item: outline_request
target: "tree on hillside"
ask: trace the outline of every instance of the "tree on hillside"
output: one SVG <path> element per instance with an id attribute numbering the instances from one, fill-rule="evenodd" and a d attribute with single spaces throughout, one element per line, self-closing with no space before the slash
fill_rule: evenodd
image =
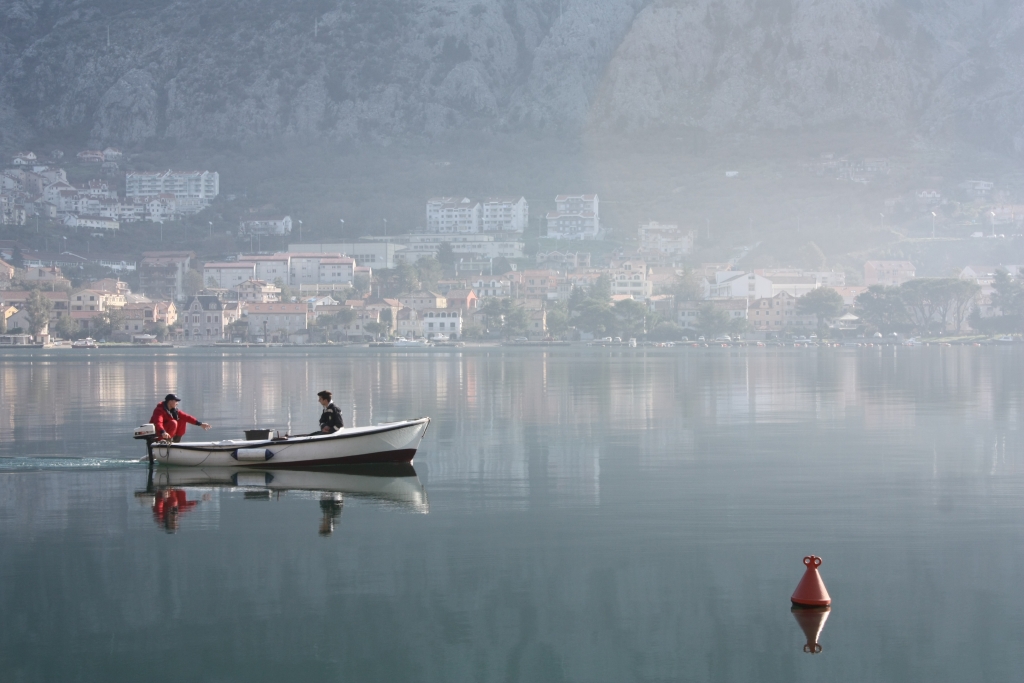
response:
<path id="1" fill-rule="evenodd" d="M 906 308 L 904 304 L 898 287 L 881 285 L 873 285 L 856 298 L 856 306 L 862 320 L 876 328 L 883 333 L 887 333 L 905 328 L 907 324 Z"/>
<path id="2" fill-rule="evenodd" d="M 731 322 L 729 315 L 726 311 L 716 308 L 713 304 L 707 303 L 701 306 L 699 310 L 696 324 L 699 331 L 704 335 L 707 340 L 711 340 L 720 335 L 729 331 Z"/>
<path id="3" fill-rule="evenodd" d="M 450 242 L 442 242 L 439 246 L 436 259 L 445 269 L 449 269 L 453 267 L 457 261 L 457 256 L 454 251 Z"/>
<path id="4" fill-rule="evenodd" d="M 588 298 L 601 302 L 608 302 L 611 298 L 611 281 L 608 276 L 601 274 L 587 292 Z"/>
<path id="5" fill-rule="evenodd" d="M 614 310 L 619 322 L 619 327 L 623 337 L 641 337 L 646 334 L 646 324 L 649 313 L 643 304 L 633 299 L 618 301 L 614 306 Z"/>
<path id="6" fill-rule="evenodd" d="M 57 319 L 52 327 L 51 332 L 59 338 L 67 340 L 75 338 L 79 331 L 79 326 L 77 322 L 68 315 L 64 315 Z"/>
<path id="7" fill-rule="evenodd" d="M 191 269 L 184 274 L 182 287 L 186 297 L 191 297 L 199 293 L 203 288 L 203 281 L 202 276 L 198 270 Z"/>
<path id="8" fill-rule="evenodd" d="M 396 294 L 401 293 L 409 293 L 414 292 L 420 289 L 419 271 L 413 266 L 406 263 L 401 263 L 395 270 L 394 277 L 395 285 L 397 290 Z"/>
<path id="9" fill-rule="evenodd" d="M 429 257 L 419 259 L 416 263 L 416 269 L 419 280 L 423 289 L 432 290 L 436 288 L 438 282 L 444 274 L 443 268 L 436 258 Z"/>
<path id="10" fill-rule="evenodd" d="M 825 329 L 825 321 L 840 315 L 843 309 L 843 298 L 836 290 L 829 287 L 818 287 L 797 300 L 797 312 L 803 315 L 815 315 L 817 319 L 817 325 L 819 332 L 819 336 L 823 336 Z"/>
<path id="11" fill-rule="evenodd" d="M 352 285 L 354 290 L 361 295 L 369 291 L 371 286 L 371 280 L 369 276 L 364 273 L 361 273 L 354 276 L 353 283 Z"/>
<path id="12" fill-rule="evenodd" d="M 935 306 L 933 300 L 934 291 L 930 282 L 930 278 L 918 278 L 904 283 L 899 287 L 901 299 L 905 306 L 911 322 L 915 329 L 926 331 L 933 322 L 935 311 Z"/>
<path id="13" fill-rule="evenodd" d="M 34 290 L 26 302 L 27 313 L 29 325 L 29 332 L 34 336 L 40 334 L 47 325 L 49 321 L 50 314 L 53 308 L 53 304 L 51 300 L 44 296 L 38 290 Z"/>
<path id="14" fill-rule="evenodd" d="M 961 332 L 974 306 L 975 298 L 981 288 L 976 282 L 957 278 L 952 278 L 948 285 L 949 308 L 948 313 L 954 328 L 957 333 Z"/>
<path id="15" fill-rule="evenodd" d="M 506 338 L 526 335 L 528 331 L 529 319 L 526 310 L 520 306 L 513 306 L 504 319 L 503 332 Z"/>
<path id="16" fill-rule="evenodd" d="M 677 275 L 676 282 L 668 289 L 667 293 L 673 294 L 677 302 L 684 301 L 697 301 L 703 299 L 703 289 L 701 283 L 701 278 L 695 270 L 688 269 Z"/>
<path id="17" fill-rule="evenodd" d="M 1018 273 L 1014 279 L 1005 269 L 1001 269 L 996 272 L 993 287 L 995 291 L 992 297 L 992 305 L 998 308 L 1002 317 L 1006 320 L 1001 321 L 1003 329 L 1014 329 L 1018 330 L 1024 327 L 1024 273 Z"/>
<path id="18" fill-rule="evenodd" d="M 577 310 L 574 320 L 576 327 L 583 332 L 591 333 L 598 337 L 609 336 L 616 331 L 618 324 L 618 319 L 613 308 L 609 303 L 597 299 L 587 298 Z"/>

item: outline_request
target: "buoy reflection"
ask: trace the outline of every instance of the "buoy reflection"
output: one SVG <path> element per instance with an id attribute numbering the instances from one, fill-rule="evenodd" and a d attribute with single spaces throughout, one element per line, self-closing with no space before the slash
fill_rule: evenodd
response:
<path id="1" fill-rule="evenodd" d="M 792 612 L 807 641 L 803 648 L 804 653 L 815 654 L 822 652 L 822 646 L 818 641 L 830 612 L 830 607 L 793 607 Z"/>

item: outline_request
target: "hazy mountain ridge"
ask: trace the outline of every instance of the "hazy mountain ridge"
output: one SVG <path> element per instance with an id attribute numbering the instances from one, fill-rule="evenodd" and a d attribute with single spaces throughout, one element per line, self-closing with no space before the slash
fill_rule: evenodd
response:
<path id="1" fill-rule="evenodd" d="M 920 3 L 913 0 L 707 0 L 648 2 L 637 0 L 303 0 L 281 4 L 270 0 L 136 1 L 127 8 L 112 0 L 19 0 L 0 8 L 0 144 L 33 133 L 89 138 L 99 143 L 129 144 L 163 138 L 188 143 L 294 138 L 388 142 L 405 136 L 436 136 L 467 129 L 544 127 L 575 132 L 583 126 L 631 131 L 685 126 L 710 130 L 800 127 L 858 120 L 937 133 L 965 135 L 1024 151 L 1024 10 L 1010 1 Z"/>

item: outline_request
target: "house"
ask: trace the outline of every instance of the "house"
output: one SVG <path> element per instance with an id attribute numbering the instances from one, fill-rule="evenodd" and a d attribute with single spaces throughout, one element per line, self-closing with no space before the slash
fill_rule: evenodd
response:
<path id="1" fill-rule="evenodd" d="M 567 239 L 571 240 L 596 239 L 600 231 L 599 208 L 599 197 L 595 194 L 583 195 L 559 195 L 555 197 L 556 209 L 546 214 L 547 228 L 547 236 L 554 239 Z"/>
<path id="2" fill-rule="evenodd" d="M 395 328 L 396 334 L 400 337 L 409 338 L 413 338 L 421 335 L 420 314 L 416 309 L 408 308 L 403 308 L 398 311 L 395 321 Z"/>
<path id="3" fill-rule="evenodd" d="M 122 308 L 127 304 L 122 294 L 106 292 L 92 289 L 82 289 L 71 294 L 69 298 L 71 312 L 86 312 L 96 315 L 106 311 L 111 308 Z"/>
<path id="4" fill-rule="evenodd" d="M 123 154 L 121 150 L 112 147 L 108 147 L 102 150 L 103 157 L 105 161 L 116 161 L 122 158 Z"/>
<path id="5" fill-rule="evenodd" d="M 25 268 L 20 279 L 28 285 L 36 285 L 50 287 L 69 287 L 71 283 L 68 279 L 64 277 L 60 267 L 54 266 L 32 266 Z"/>
<path id="6" fill-rule="evenodd" d="M 879 284 L 890 286 L 898 286 L 916 277 L 915 265 L 907 261 L 866 261 L 864 265 L 864 284 L 868 286 Z"/>
<path id="7" fill-rule="evenodd" d="M 653 294 L 653 284 L 648 278 L 648 269 L 645 261 L 638 260 L 613 261 L 610 275 L 611 285 L 611 292 L 613 296 L 620 295 L 627 296 L 641 300 L 645 299 Z"/>
<path id="8" fill-rule="evenodd" d="M 50 320 L 69 315 L 70 308 L 69 299 L 69 294 L 65 291 L 44 291 L 40 290 L 40 294 L 51 301 L 52 307 L 50 314 Z M 0 299 L 4 304 L 22 307 L 32 294 L 32 290 L 5 290 L 0 293 Z"/>
<path id="9" fill-rule="evenodd" d="M 398 299 L 402 307 L 420 311 L 432 308 L 437 309 L 447 308 L 448 305 L 447 298 L 437 293 L 423 290 L 422 291 L 399 295 Z"/>
<path id="10" fill-rule="evenodd" d="M 107 293 L 115 293 L 122 296 L 126 296 L 131 293 L 130 289 L 127 283 L 114 278 L 105 278 L 90 282 L 88 288 L 94 290 Z"/>
<path id="11" fill-rule="evenodd" d="M 12 164 L 16 166 L 22 166 L 33 165 L 37 161 L 37 157 L 31 150 L 26 152 L 19 152 L 15 154 L 12 160 Z"/>
<path id="12" fill-rule="evenodd" d="M 507 298 L 511 297 L 511 291 L 512 283 L 506 279 L 491 278 L 489 279 L 481 279 L 471 283 L 472 288 L 477 297 L 481 299 L 490 297 Z"/>
<path id="13" fill-rule="evenodd" d="M 218 297 L 210 295 L 196 295 L 191 298 L 183 310 L 181 321 L 182 334 L 185 340 L 200 341 L 218 341 L 224 339 L 226 328 L 237 319 L 238 309 L 233 312 L 226 309 Z"/>
<path id="14" fill-rule="evenodd" d="M 748 320 L 753 306 L 747 298 L 733 298 L 729 299 L 718 299 L 703 301 L 686 301 L 678 302 L 676 309 L 677 320 L 680 326 L 689 329 L 697 329 L 699 324 L 700 312 L 704 306 L 710 306 L 714 309 L 726 313 L 730 320 Z"/>
<path id="15" fill-rule="evenodd" d="M 543 308 L 539 310 L 533 310 L 528 312 L 527 327 L 527 336 L 533 340 L 540 340 L 546 338 L 548 334 L 546 323 L 546 312 Z"/>
<path id="16" fill-rule="evenodd" d="M 767 332 L 798 331 L 809 333 L 817 327 L 817 317 L 813 315 L 801 315 L 797 309 L 797 298 L 784 291 L 773 297 L 759 299 L 751 303 L 748 318 L 755 331 Z"/>
<path id="17" fill-rule="evenodd" d="M 256 268 L 254 263 L 241 261 L 233 262 L 213 262 L 204 264 L 203 271 L 203 282 L 207 286 L 219 289 L 232 289 L 246 282 L 254 280 Z"/>
<path id="18" fill-rule="evenodd" d="M 380 322 L 380 309 L 371 309 L 361 308 L 356 310 L 354 318 L 342 327 L 341 330 L 348 339 L 372 339 L 376 334 L 366 331 L 367 324 Z"/>
<path id="19" fill-rule="evenodd" d="M 124 306 L 122 310 L 124 316 L 123 320 L 122 331 L 131 334 L 144 333 L 154 325 L 155 307 L 154 303 L 135 303 Z"/>
<path id="20" fill-rule="evenodd" d="M 79 160 L 88 163 L 102 163 L 104 160 L 103 152 L 98 150 L 83 150 L 76 155 Z"/>
<path id="21" fill-rule="evenodd" d="M 558 272 L 551 270 L 530 270 L 520 272 L 521 280 L 517 298 L 533 299 L 545 301 L 550 299 L 554 299 L 557 292 L 558 282 Z"/>
<path id="22" fill-rule="evenodd" d="M 390 298 L 371 299 L 363 303 L 366 310 L 374 310 L 378 312 L 377 322 L 385 324 L 386 328 L 385 334 L 389 334 L 395 330 L 398 314 L 401 309 L 401 304 L 398 300 Z"/>
<path id="23" fill-rule="evenodd" d="M 8 317 L 7 320 L 8 330 L 20 329 L 25 332 L 29 332 L 31 328 L 31 323 L 29 315 L 28 308 L 23 306 Z M 49 335 L 48 320 L 39 334 L 42 335 Z"/>
<path id="24" fill-rule="evenodd" d="M 246 303 L 272 303 L 281 301 L 281 288 L 275 285 L 260 280 L 250 279 L 231 288 L 231 290 L 237 300 Z"/>
<path id="25" fill-rule="evenodd" d="M 253 303 L 246 306 L 246 318 L 250 335 L 262 338 L 268 341 L 282 341 L 292 334 L 307 330 L 308 307 L 303 303 Z"/>
<path id="26" fill-rule="evenodd" d="M 188 251 L 175 251 L 155 252 L 143 252 L 143 258 L 139 265 L 140 288 L 145 295 L 155 299 L 181 300 L 185 297 L 183 288 L 185 274 L 190 270 L 192 261 L 195 257 L 195 253 Z"/>
<path id="27" fill-rule="evenodd" d="M 420 311 L 420 334 L 424 337 L 430 339 L 459 339 L 462 334 L 462 311 L 448 308 L 430 308 Z"/>
<path id="28" fill-rule="evenodd" d="M 672 224 L 662 224 L 652 221 L 648 223 L 640 225 L 638 232 L 639 242 L 639 253 L 648 263 L 659 264 L 676 264 L 692 252 L 694 241 L 694 231 L 680 229 L 678 225 Z"/>
<path id="29" fill-rule="evenodd" d="M 240 220 L 239 234 L 244 235 L 286 235 L 291 233 L 292 229 L 292 219 L 288 216 L 249 220 Z"/>
<path id="30" fill-rule="evenodd" d="M 447 307 L 456 309 L 465 310 L 477 309 L 479 302 L 479 298 L 472 289 L 454 289 L 449 291 L 446 297 L 447 301 Z"/>

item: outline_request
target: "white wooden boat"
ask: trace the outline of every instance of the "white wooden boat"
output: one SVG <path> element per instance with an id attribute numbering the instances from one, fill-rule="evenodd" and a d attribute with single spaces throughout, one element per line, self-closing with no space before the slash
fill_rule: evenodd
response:
<path id="1" fill-rule="evenodd" d="M 291 468 L 390 463 L 411 463 L 429 424 L 430 418 L 425 418 L 362 427 L 344 428 L 333 433 L 264 440 L 230 440 L 207 442 L 168 443 L 153 440 L 153 425 L 144 425 L 136 430 L 135 438 L 146 439 L 151 457 L 155 462 L 166 465 L 190 467 L 222 467 Z"/>

